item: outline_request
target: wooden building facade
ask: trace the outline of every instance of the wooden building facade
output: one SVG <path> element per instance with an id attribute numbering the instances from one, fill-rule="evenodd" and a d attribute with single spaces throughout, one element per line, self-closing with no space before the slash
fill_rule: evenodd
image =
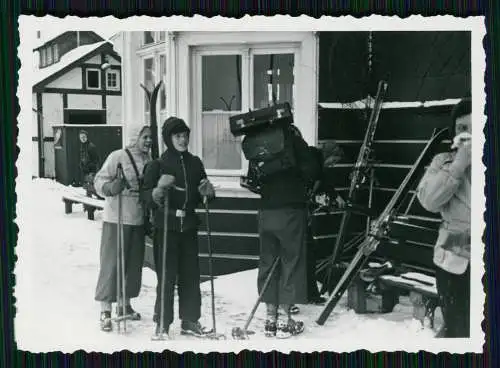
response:
<path id="1" fill-rule="evenodd" d="M 257 220 L 258 197 L 239 186 L 239 176 L 246 172 L 247 165 L 241 153 L 240 141 L 230 135 L 228 117 L 239 112 L 267 106 L 269 91 L 273 91 L 280 102 L 287 101 L 292 104 L 295 121 L 309 145 L 320 145 L 328 141 L 335 141 L 344 153 L 342 160 L 333 170 L 337 187 L 345 196 L 349 185 L 349 175 L 358 154 L 365 132 L 369 111 L 366 107 L 367 96 L 375 97 L 378 80 L 387 80 L 388 90 L 375 134 L 374 184 L 371 197 L 373 210 L 381 211 L 420 153 L 434 129 L 450 125 L 450 109 L 459 99 L 470 95 L 471 75 L 471 40 L 469 32 L 123 32 L 116 38 L 115 47 L 122 56 L 123 86 L 123 122 L 149 123 L 148 103 L 140 83 L 151 89 L 161 80 L 163 84 L 157 114 L 160 125 L 171 114 L 185 119 L 192 129 L 190 151 L 202 158 L 212 181 L 217 185 L 217 199 L 212 203 L 210 219 L 216 271 L 220 274 L 256 267 L 259 251 Z M 421 208 L 414 200 L 404 225 L 397 229 L 405 240 L 397 245 L 381 244 L 377 256 L 398 261 L 431 272 L 432 249 L 440 219 Z M 330 253 L 337 234 L 341 212 L 315 217 L 314 232 L 319 257 Z M 200 254 L 202 258 L 202 273 L 207 273 L 207 244 L 204 212 L 200 208 Z M 366 231 L 366 218 L 355 216 L 351 219 L 349 233 Z M 359 199 L 359 204 L 368 204 L 369 190 L 363 187 Z"/>

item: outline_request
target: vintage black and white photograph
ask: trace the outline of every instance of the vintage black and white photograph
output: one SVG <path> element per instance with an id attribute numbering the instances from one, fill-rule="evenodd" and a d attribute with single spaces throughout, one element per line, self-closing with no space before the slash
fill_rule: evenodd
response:
<path id="1" fill-rule="evenodd" d="M 62 351 L 239 351 L 243 349 L 292 351 L 417 350 L 460 352 L 482 351 L 483 289 L 484 167 L 481 159 L 484 139 L 484 23 L 482 18 L 420 17 L 321 18 L 247 17 L 243 19 L 135 18 L 20 17 L 19 149 L 16 186 L 19 235 L 17 247 L 15 337 L 19 349 L 35 352 Z"/>

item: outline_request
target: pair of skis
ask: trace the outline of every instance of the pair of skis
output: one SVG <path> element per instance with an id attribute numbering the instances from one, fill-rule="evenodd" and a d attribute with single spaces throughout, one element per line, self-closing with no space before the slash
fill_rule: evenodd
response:
<path id="1" fill-rule="evenodd" d="M 374 106 L 369 119 L 365 136 L 352 172 L 351 181 L 348 196 L 348 203 L 356 204 L 356 197 L 361 185 L 365 183 L 367 176 L 368 167 L 372 154 L 372 147 L 380 113 L 383 102 L 387 89 L 388 84 L 383 80 L 379 82 Z M 351 214 L 351 211 L 344 211 L 342 215 L 339 231 L 336 240 L 332 253 L 328 260 L 329 266 L 326 276 L 323 283 L 322 292 L 326 291 L 330 286 L 333 270 L 340 251 L 343 246 L 344 237 Z"/>
<path id="2" fill-rule="evenodd" d="M 447 135 L 449 128 L 444 128 L 433 135 L 399 187 L 383 211 L 371 225 L 370 231 L 368 235 L 361 244 L 346 270 L 332 292 L 325 306 L 316 321 L 317 324 L 323 325 L 353 280 L 364 266 L 370 256 L 377 248 L 381 241 L 387 239 L 390 233 L 390 225 L 397 215 L 398 210 L 412 186 L 419 181 L 426 167 L 435 155 L 438 146 Z"/>

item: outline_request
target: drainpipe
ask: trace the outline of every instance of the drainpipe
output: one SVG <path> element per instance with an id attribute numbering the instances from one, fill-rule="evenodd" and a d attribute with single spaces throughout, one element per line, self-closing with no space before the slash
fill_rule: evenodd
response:
<path id="1" fill-rule="evenodd" d="M 38 171 L 39 178 L 45 177 L 45 170 L 44 165 L 45 161 L 44 152 L 44 148 L 43 125 L 43 114 L 42 97 L 41 93 L 37 92 L 36 95 L 37 107 L 35 110 L 33 107 L 33 111 L 37 113 L 37 123 L 38 145 L 38 163 L 39 173 Z"/>

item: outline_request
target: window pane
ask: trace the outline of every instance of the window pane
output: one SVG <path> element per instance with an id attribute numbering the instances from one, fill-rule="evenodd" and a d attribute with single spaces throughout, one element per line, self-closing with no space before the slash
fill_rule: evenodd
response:
<path id="1" fill-rule="evenodd" d="M 57 62 L 59 59 L 58 44 L 56 44 L 52 47 L 54 47 L 54 62 Z"/>
<path id="2" fill-rule="evenodd" d="M 159 34 L 160 36 L 159 37 L 160 41 L 164 41 L 165 39 L 165 33 L 164 31 L 160 31 Z"/>
<path id="3" fill-rule="evenodd" d="M 52 64 L 52 49 L 53 48 L 49 47 L 47 49 L 47 62 L 48 64 Z"/>
<path id="4" fill-rule="evenodd" d="M 242 101 L 241 96 L 241 55 L 211 55 L 202 57 L 202 152 L 204 164 L 207 169 L 216 169 L 237 170 L 241 169 L 241 148 L 240 139 L 232 136 L 229 127 L 229 117 L 240 113 Z"/>
<path id="5" fill-rule="evenodd" d="M 145 31 L 144 34 L 144 44 L 147 44 L 154 43 L 154 39 L 153 32 L 149 31 Z"/>
<path id="6" fill-rule="evenodd" d="M 166 108 L 166 84 L 165 86 L 166 80 L 166 59 L 165 55 L 160 55 L 160 71 L 162 80 L 164 83 L 161 88 L 160 95 L 160 109 L 163 109 L 162 110 Z M 161 32 L 162 35 L 165 32 Z"/>
<path id="7" fill-rule="evenodd" d="M 87 70 L 87 87 L 90 88 L 99 88 L 99 72 L 95 70 Z"/>
<path id="8" fill-rule="evenodd" d="M 153 58 L 149 58 L 144 60 L 144 86 L 151 92 L 153 91 L 154 87 L 154 60 Z M 144 93 L 145 98 L 144 107 L 146 111 L 149 111 L 149 101 L 146 94 Z"/>
<path id="9" fill-rule="evenodd" d="M 254 80 L 254 92 L 253 101 L 254 109 L 257 109 L 269 106 L 274 102 L 277 103 L 289 102 L 293 109 L 294 101 L 294 54 L 267 54 L 265 55 L 255 55 L 253 58 Z"/>

